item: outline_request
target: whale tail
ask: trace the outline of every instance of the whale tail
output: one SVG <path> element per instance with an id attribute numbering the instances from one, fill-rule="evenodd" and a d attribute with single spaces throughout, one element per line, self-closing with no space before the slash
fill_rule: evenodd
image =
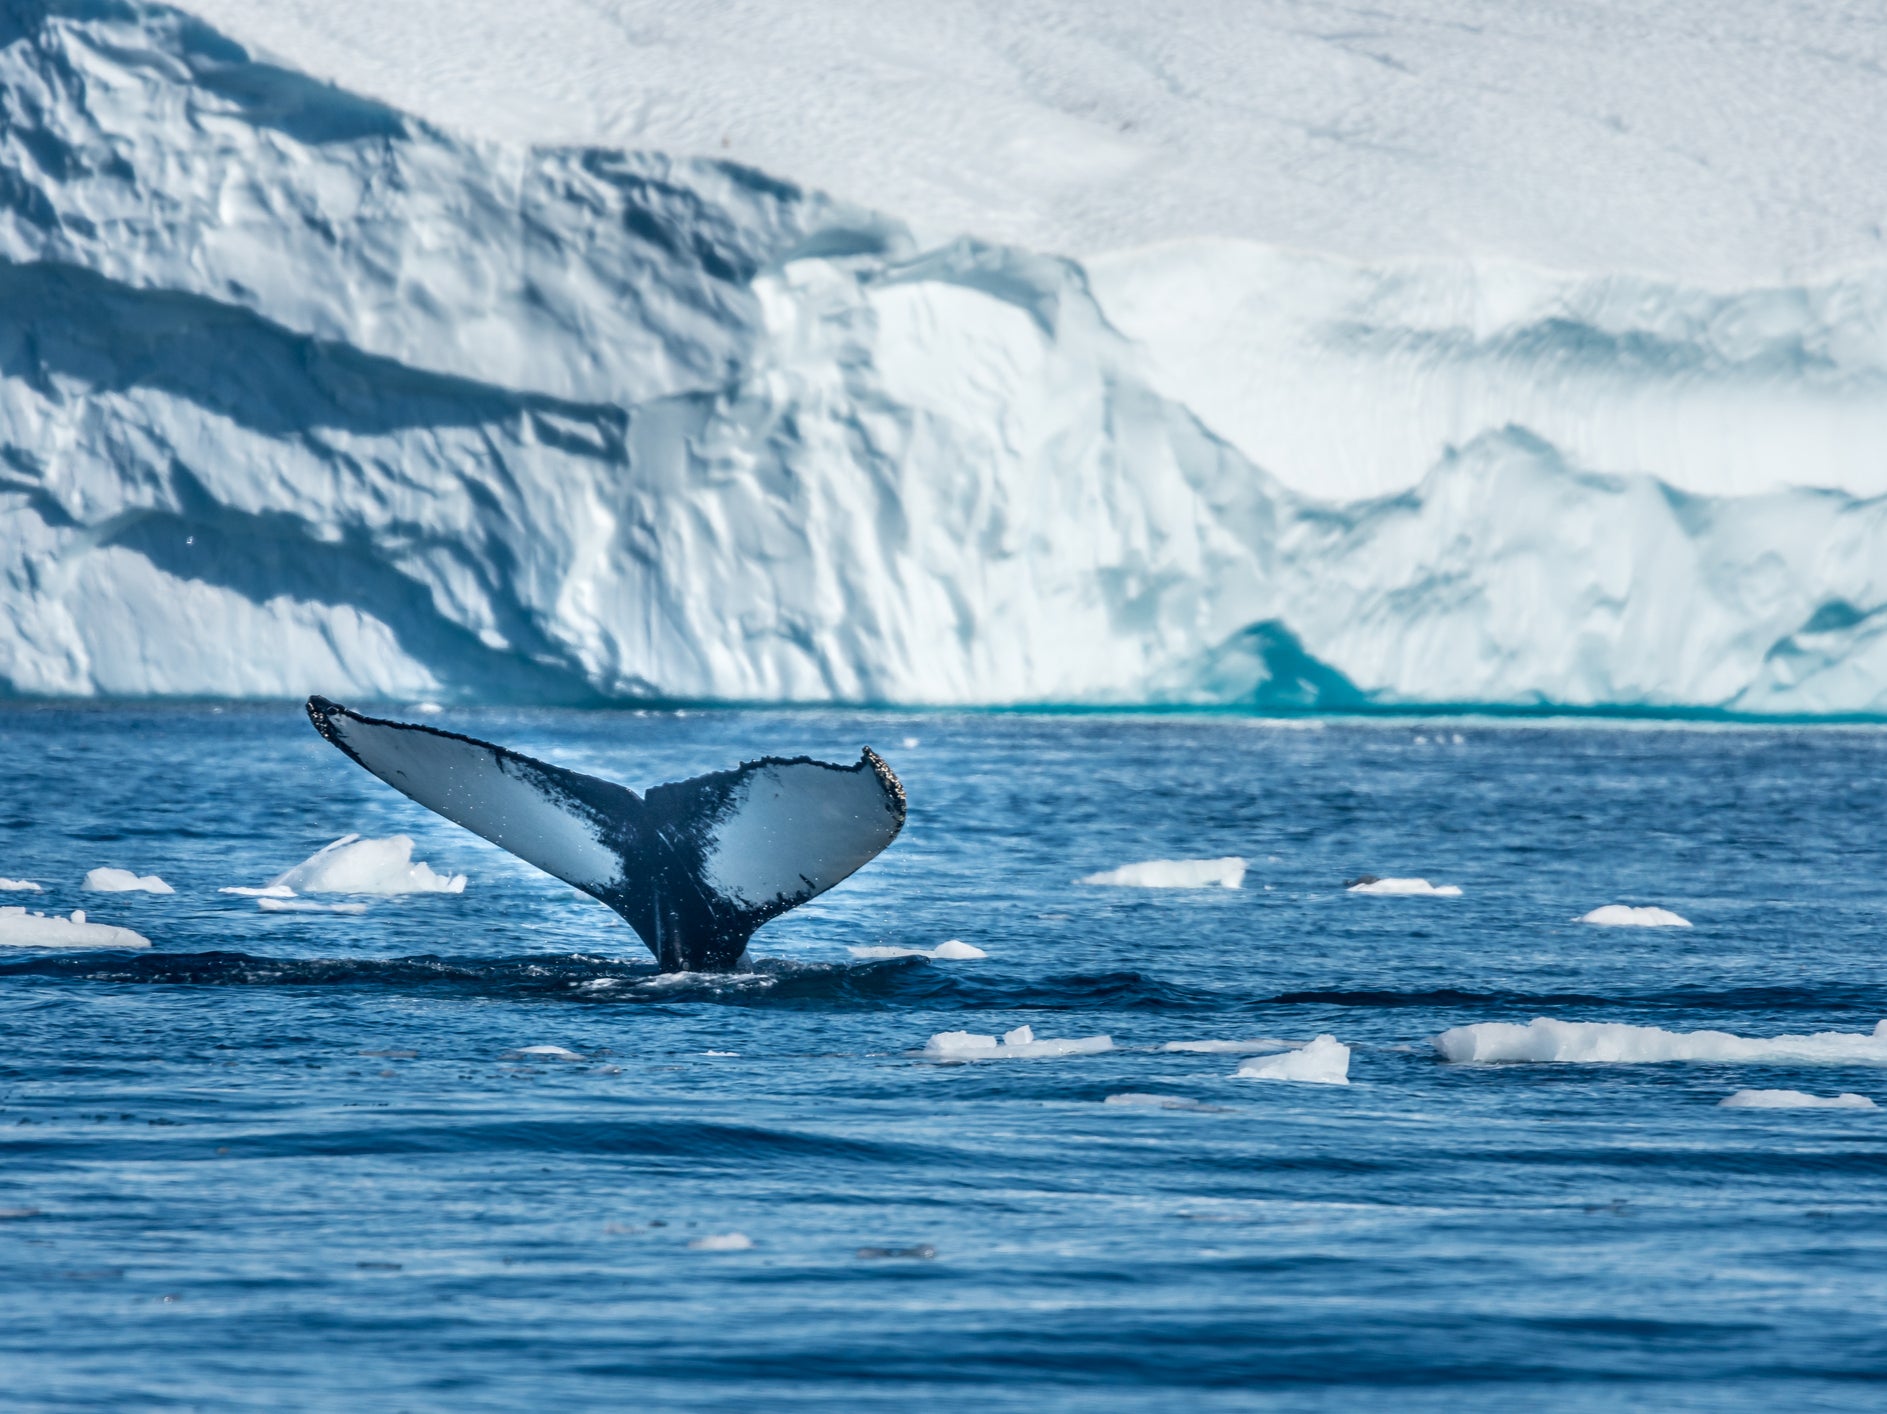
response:
<path id="1" fill-rule="evenodd" d="M 805 758 L 768 758 L 638 793 L 620 785 L 530 758 L 500 746 L 440 729 L 371 718 L 315 695 L 306 706 L 317 732 L 362 767 L 419 803 L 609 905 L 632 926 L 666 971 L 731 969 L 760 925 L 838 884 L 885 848 L 902 829 L 907 808 L 901 784 L 885 762 L 867 747 L 855 765 L 840 766 Z"/>

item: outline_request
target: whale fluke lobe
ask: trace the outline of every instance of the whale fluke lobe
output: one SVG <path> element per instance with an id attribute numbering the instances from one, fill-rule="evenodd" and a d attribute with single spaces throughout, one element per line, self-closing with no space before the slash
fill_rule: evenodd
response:
<path id="1" fill-rule="evenodd" d="M 419 803 L 609 905 L 633 927 L 666 971 L 731 969 L 758 926 L 838 884 L 885 848 L 903 828 L 906 796 L 891 769 L 867 747 L 852 767 L 799 758 L 768 758 L 638 793 L 623 786 L 530 758 L 494 744 L 427 726 L 371 718 L 315 695 L 306 707 L 317 732 L 358 764 Z"/>

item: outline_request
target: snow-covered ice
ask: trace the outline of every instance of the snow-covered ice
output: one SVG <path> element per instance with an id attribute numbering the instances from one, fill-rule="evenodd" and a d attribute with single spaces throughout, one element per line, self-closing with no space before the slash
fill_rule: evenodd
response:
<path id="1" fill-rule="evenodd" d="M 0 946 L 44 949 L 48 950 L 82 948 L 145 948 L 151 945 L 149 939 L 128 928 L 89 922 L 83 910 L 75 910 L 67 917 L 31 912 L 20 906 L 0 907 Z"/>
<path id="2" fill-rule="evenodd" d="M 1005 1033 L 1001 1038 L 962 1031 L 934 1033 L 922 1053 L 932 1060 L 959 1061 L 1025 1057 L 1056 1057 L 1094 1054 L 1111 1050 L 1114 1044 L 1107 1035 L 1065 1039 L 1037 1039 L 1029 1025 L 1023 1025 Z"/>
<path id="3" fill-rule="evenodd" d="M 339 838 L 273 880 L 270 889 L 288 889 L 298 893 L 340 893 L 388 896 L 432 892 L 461 893 L 466 886 L 466 875 L 439 875 L 427 863 L 412 860 L 413 839 L 403 834 L 379 839 L 364 839 L 355 833 Z"/>
<path id="4" fill-rule="evenodd" d="M 922 957 L 940 960 L 973 960 L 987 957 L 986 951 L 960 940 L 946 940 L 931 949 L 914 948 L 886 945 L 857 945 L 847 947 L 852 956 L 864 959 L 888 959 L 904 957 Z"/>
<path id="5" fill-rule="evenodd" d="M 1449 1062 L 1525 1062 L 1648 1063 L 1679 1061 L 1887 1065 L 1887 1019 L 1869 1033 L 1825 1032 L 1754 1039 L 1720 1031 L 1674 1032 L 1662 1028 L 1621 1023 L 1572 1022 L 1539 1017 L 1526 1025 L 1502 1022 L 1477 1023 L 1446 1030 L 1435 1039 L 1436 1049 Z"/>
<path id="6" fill-rule="evenodd" d="M 42 892 L 41 886 L 33 881 L 0 877 L 0 892 Z"/>
<path id="7" fill-rule="evenodd" d="M 1347 1085 L 1350 1048 L 1326 1032 L 1303 1046 L 1276 1056 L 1254 1057 L 1241 1063 L 1236 1073 L 1236 1078 L 1258 1080 L 1339 1085 Z"/>
<path id="8" fill-rule="evenodd" d="M 292 696 L 312 690 L 397 701 L 688 698 L 949 703 L 1625 704 L 1813 714 L 1887 712 L 1886 249 L 1875 192 L 1886 157 L 1880 20 L 1681 0 L 1632 22 L 1459 0 L 1446 26 L 1419 9 L 1373 17 L 1369 35 L 1311 36 L 1286 0 L 1149 11 L 1124 2 L 960 14 L 827 0 L 735 24 L 669 0 L 519 7 L 326 0 L 190 0 L 266 55 L 137 2 L 39 11 L 0 31 L 0 293 L 29 365 L 0 378 L 13 496 L 0 540 L 0 687 L 21 694 Z M 1264 54 L 1267 103 L 1250 102 L 1250 53 Z"/>
<path id="9" fill-rule="evenodd" d="M 1185 889 L 1211 887 L 1240 888 L 1246 869 L 1246 861 L 1239 856 L 1194 860 L 1153 860 L 1130 864 L 1084 876 L 1076 882 L 1086 885 L 1162 889 Z"/>
<path id="10" fill-rule="evenodd" d="M 1463 891 L 1456 885 L 1433 885 L 1425 878 L 1393 877 L 1381 878 L 1367 877 L 1348 886 L 1348 892 L 1361 894 L 1395 896 L 1460 897 Z"/>
<path id="11" fill-rule="evenodd" d="M 175 890 L 156 874 L 140 876 L 129 870 L 111 867 L 98 867 L 87 872 L 81 884 L 82 890 L 102 892 L 143 892 L 155 894 L 172 894 Z"/>
<path id="12" fill-rule="evenodd" d="M 1790 1089 L 1743 1089 L 1735 1092 L 1718 1103 L 1720 1107 L 1762 1109 L 1877 1109 L 1876 1102 L 1869 1097 L 1853 1092 L 1844 1092 L 1827 1097 Z"/>
<path id="13" fill-rule="evenodd" d="M 1606 905 L 1594 909 L 1576 920 L 1586 924 L 1608 927 L 1673 927 L 1690 928 L 1692 924 L 1679 914 L 1661 907 L 1649 906 Z"/>

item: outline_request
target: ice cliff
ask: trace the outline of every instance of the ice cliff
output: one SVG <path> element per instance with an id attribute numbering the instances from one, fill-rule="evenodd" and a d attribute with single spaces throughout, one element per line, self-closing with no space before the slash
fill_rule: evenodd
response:
<path id="1" fill-rule="evenodd" d="M 179 11 L 107 0 L 0 1 L 0 686 L 17 694 L 796 700 L 949 703 L 1172 701 L 1331 706 L 1410 703 L 1689 706 L 1801 714 L 1887 712 L 1887 273 L 1867 266 L 1809 283 L 1715 290 L 1642 275 L 1555 274 L 1500 261 L 1359 264 L 1232 241 L 1165 246 L 1080 261 L 986 243 L 921 239 L 896 220 L 731 163 L 467 139 L 265 60 Z"/>

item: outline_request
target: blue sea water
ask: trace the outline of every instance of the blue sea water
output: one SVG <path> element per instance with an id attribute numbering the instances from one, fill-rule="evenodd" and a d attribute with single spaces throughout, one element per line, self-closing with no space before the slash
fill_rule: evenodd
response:
<path id="1" fill-rule="evenodd" d="M 1735 1111 L 1717 1102 L 1745 1086 L 1887 1095 L 1887 1076 L 1865 1066 L 1444 1064 L 1431 1038 L 1460 1023 L 1546 1016 L 1761 1034 L 1870 1030 L 1886 1013 L 1887 733 L 1869 729 L 881 713 L 449 711 L 430 720 L 641 788 L 766 753 L 883 751 L 910 792 L 907 833 L 854 880 L 759 933 L 748 974 L 661 980 L 633 934 L 601 906 L 407 802 L 320 742 L 294 707 L 13 707 L 0 710 L 0 875 L 38 879 L 48 892 L 0 899 L 136 927 L 155 944 L 144 954 L 0 952 L 0 1403 L 9 1409 L 1352 1409 L 1878 1408 L 1887 1355 L 1887 1111 Z M 376 900 L 361 915 L 269 914 L 218 887 L 260 883 L 347 831 L 414 836 L 418 858 L 471 877 L 465 893 Z M 1328 1033 L 1353 1047 L 1348 1088 L 1236 1080 L 1237 1056 L 1161 1052 L 1164 1042 Z M 935 1031 L 1000 1032 L 1025 1023 L 1040 1037 L 1112 1036 L 1107 1054 L 941 1066 L 915 1054 Z M 1079 876 L 1135 860 L 1239 855 L 1251 861 L 1243 888 L 1148 892 L 1077 885 Z M 1571 920 L 1614 901 L 1673 907 L 1693 930 L 1594 929 Z M 1341 884 L 1363 870 L 1459 884 L 1459 899 L 1358 897 Z M 97 864 L 162 874 L 174 896 L 80 894 L 78 879 Z M 929 947 L 955 937 L 987 950 L 984 961 L 857 960 L 849 946 Z M 1175 1096 L 1193 1109 L 1106 1105 L 1121 1092 Z M 531 1044 L 577 1050 L 580 1062 L 506 1059 Z M 738 1231 L 746 1251 L 689 1245 Z"/>

